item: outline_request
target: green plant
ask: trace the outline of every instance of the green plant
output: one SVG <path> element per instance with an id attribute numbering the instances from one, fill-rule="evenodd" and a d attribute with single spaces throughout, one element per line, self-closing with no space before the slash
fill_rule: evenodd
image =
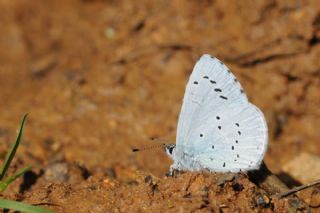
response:
<path id="1" fill-rule="evenodd" d="M 15 142 L 12 146 L 10 151 L 7 154 L 4 162 L 0 169 L 0 192 L 3 192 L 7 187 L 9 185 L 15 180 L 20 177 L 27 172 L 30 168 L 30 166 L 24 168 L 20 170 L 15 174 L 10 176 L 5 179 L 4 178 L 7 171 L 15 155 L 22 138 L 23 130 L 24 126 L 27 116 L 27 114 L 25 114 L 22 119 L 17 137 Z M 7 209 L 11 209 L 19 211 L 27 212 L 32 213 L 51 213 L 53 212 L 46 209 L 31 205 L 21 202 L 8 200 L 4 199 L 0 199 L 0 208 Z"/>

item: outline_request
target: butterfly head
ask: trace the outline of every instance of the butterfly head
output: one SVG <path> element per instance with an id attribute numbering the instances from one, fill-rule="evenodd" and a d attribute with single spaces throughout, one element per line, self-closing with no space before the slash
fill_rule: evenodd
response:
<path id="1" fill-rule="evenodd" d="M 167 144 L 169 145 L 165 145 L 165 147 L 164 147 L 167 154 L 168 154 L 172 159 L 175 154 L 175 151 L 176 145 L 174 144 Z"/>

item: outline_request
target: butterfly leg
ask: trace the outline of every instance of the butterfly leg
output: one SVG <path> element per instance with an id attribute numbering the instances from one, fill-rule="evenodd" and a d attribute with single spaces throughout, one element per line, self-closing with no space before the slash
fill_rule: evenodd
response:
<path id="1" fill-rule="evenodd" d="M 166 174 L 167 177 L 173 177 L 174 175 L 175 167 L 174 169 L 174 165 L 173 163 L 170 167 L 170 169 Z"/>
<path id="2" fill-rule="evenodd" d="M 173 163 L 170 167 L 170 169 L 166 174 L 167 177 L 174 177 L 176 175 L 181 173 L 179 164 L 174 163 L 174 165 Z"/>

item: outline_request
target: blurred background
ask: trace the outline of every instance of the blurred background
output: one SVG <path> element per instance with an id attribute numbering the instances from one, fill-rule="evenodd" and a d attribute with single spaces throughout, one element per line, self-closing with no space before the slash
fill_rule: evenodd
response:
<path id="1" fill-rule="evenodd" d="M 276 1 L 272 0 L 252 1 L 220 1 L 216 0 L 186 1 L 163 1 L 63 0 L 48 1 L 38 0 L 1 0 L 0 5 L 0 152 L 2 156 L 13 141 L 19 120 L 24 113 L 29 112 L 24 140 L 17 155 L 18 164 L 29 165 L 42 169 L 56 159 L 67 162 L 77 162 L 92 172 L 112 172 L 118 174 L 133 170 L 142 170 L 161 177 L 166 173 L 171 162 L 162 150 L 132 154 L 131 148 L 155 144 L 149 138 L 163 138 L 167 142 L 174 142 L 177 121 L 187 80 L 196 61 L 204 52 L 213 55 L 225 63 L 239 79 L 250 100 L 264 112 L 269 126 L 269 147 L 265 159 L 267 165 L 275 173 L 286 179 L 287 174 L 303 183 L 291 171 L 311 165 L 315 172 L 320 172 L 319 160 L 320 150 L 320 5 L 317 0 L 306 0 Z"/>

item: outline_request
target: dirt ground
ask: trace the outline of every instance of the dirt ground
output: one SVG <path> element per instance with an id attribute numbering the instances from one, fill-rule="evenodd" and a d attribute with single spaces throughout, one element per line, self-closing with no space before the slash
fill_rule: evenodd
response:
<path id="1" fill-rule="evenodd" d="M 230 67 L 243 86 L 250 100 L 264 112 L 269 126 L 269 145 L 265 160 L 268 169 L 289 187 L 300 185 L 304 182 L 292 176 L 285 168 L 296 157 L 303 153 L 320 156 L 320 5 L 318 0 L 254 1 L 223 0 L 175 1 L 57 0 L 53 1 L 3 0 L 0 4 L 0 156 L 4 155 L 14 139 L 19 120 L 25 112 L 29 112 L 23 141 L 19 149 L 10 172 L 14 172 L 23 166 L 32 165 L 32 170 L 10 187 L 1 197 L 27 202 L 59 212 L 320 212 L 320 187 L 313 187 L 281 199 L 275 198 L 276 192 L 284 191 L 286 187 L 272 190 L 254 179 L 256 175 L 194 173 L 188 172 L 171 177 L 165 177 L 171 162 L 161 149 L 132 154 L 131 148 L 154 144 L 149 138 L 161 138 L 168 142 L 174 142 L 177 118 L 179 113 L 186 83 L 195 62 L 205 52 L 217 57 Z M 293 165 L 293 171 L 305 167 L 304 162 Z"/>

